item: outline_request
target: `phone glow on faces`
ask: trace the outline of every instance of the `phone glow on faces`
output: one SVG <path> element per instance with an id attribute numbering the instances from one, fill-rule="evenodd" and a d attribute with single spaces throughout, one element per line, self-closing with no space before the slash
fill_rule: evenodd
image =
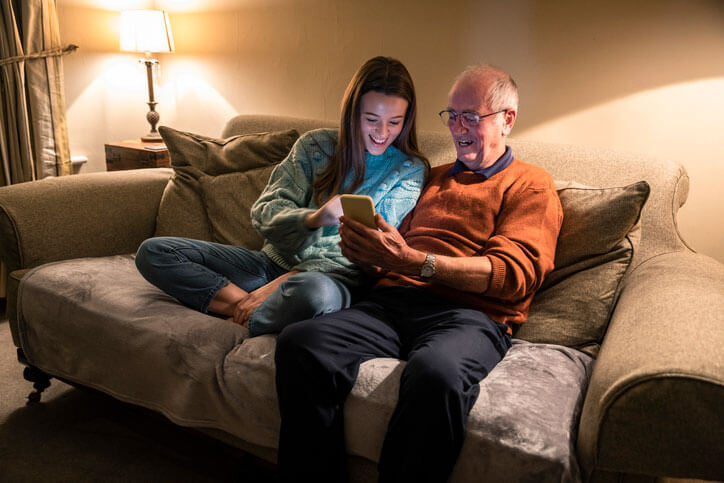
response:
<path id="1" fill-rule="evenodd" d="M 369 91 L 360 98 L 360 127 L 366 150 L 373 155 L 381 155 L 395 140 L 403 128 L 408 102 L 401 97 L 389 95 L 374 91 Z"/>

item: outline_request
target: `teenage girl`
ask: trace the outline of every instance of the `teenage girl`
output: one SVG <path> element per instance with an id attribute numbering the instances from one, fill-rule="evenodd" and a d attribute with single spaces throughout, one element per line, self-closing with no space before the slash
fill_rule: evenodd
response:
<path id="1" fill-rule="evenodd" d="M 374 57 L 356 71 L 343 96 L 340 129 L 319 129 L 308 132 L 298 139 L 288 156 L 274 170 L 266 187 L 251 209 L 252 223 L 265 239 L 261 252 L 241 247 L 175 237 L 156 237 L 144 241 L 137 252 L 136 267 L 147 280 L 183 303 L 201 312 L 221 315 L 249 328 L 251 336 L 279 332 L 288 324 L 345 308 L 350 305 L 352 291 L 363 284 L 364 278 L 357 267 L 344 257 L 339 246 L 338 221 L 342 214 L 340 193 L 371 195 L 376 211 L 396 227 L 414 206 L 422 188 L 429 165 L 418 149 L 416 135 L 416 98 L 412 79 L 402 63 L 392 58 Z"/>

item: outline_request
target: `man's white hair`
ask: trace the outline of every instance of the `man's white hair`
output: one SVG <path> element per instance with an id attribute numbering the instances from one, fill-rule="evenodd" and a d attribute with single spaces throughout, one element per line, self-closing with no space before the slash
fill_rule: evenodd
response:
<path id="1" fill-rule="evenodd" d="M 481 83 L 486 83 L 489 87 L 485 95 L 485 102 L 488 108 L 493 112 L 506 109 L 513 109 L 518 111 L 518 105 L 519 101 L 517 85 L 510 75 L 500 69 L 489 64 L 476 64 L 468 67 L 458 76 L 455 83 L 463 81 L 469 81 Z"/>

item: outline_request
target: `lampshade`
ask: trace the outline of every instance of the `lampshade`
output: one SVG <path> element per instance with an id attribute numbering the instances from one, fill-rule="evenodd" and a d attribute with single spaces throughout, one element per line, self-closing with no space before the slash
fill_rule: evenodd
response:
<path id="1" fill-rule="evenodd" d="M 168 14 L 164 11 L 152 10 L 130 10 L 120 12 L 120 50 L 135 52 L 174 52 L 174 47 Z"/>

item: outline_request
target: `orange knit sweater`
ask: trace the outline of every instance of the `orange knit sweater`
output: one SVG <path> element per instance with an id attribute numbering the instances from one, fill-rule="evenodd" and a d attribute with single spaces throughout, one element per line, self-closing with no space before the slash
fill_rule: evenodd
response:
<path id="1" fill-rule="evenodd" d="M 415 208 L 401 223 L 400 232 L 411 247 L 429 253 L 459 257 L 488 256 L 493 266 L 489 286 L 483 293 L 460 291 L 434 282 L 390 272 L 378 282 L 378 286 L 403 285 L 421 286 L 462 306 L 480 310 L 496 321 L 507 324 L 522 323 L 526 320 L 530 304 L 545 275 L 553 269 L 556 244 L 563 217 L 561 205 L 551 176 L 542 168 L 514 159 L 508 167 L 487 179 L 478 174 L 468 171 L 449 176 L 452 163 L 431 169 L 430 178 Z"/>

